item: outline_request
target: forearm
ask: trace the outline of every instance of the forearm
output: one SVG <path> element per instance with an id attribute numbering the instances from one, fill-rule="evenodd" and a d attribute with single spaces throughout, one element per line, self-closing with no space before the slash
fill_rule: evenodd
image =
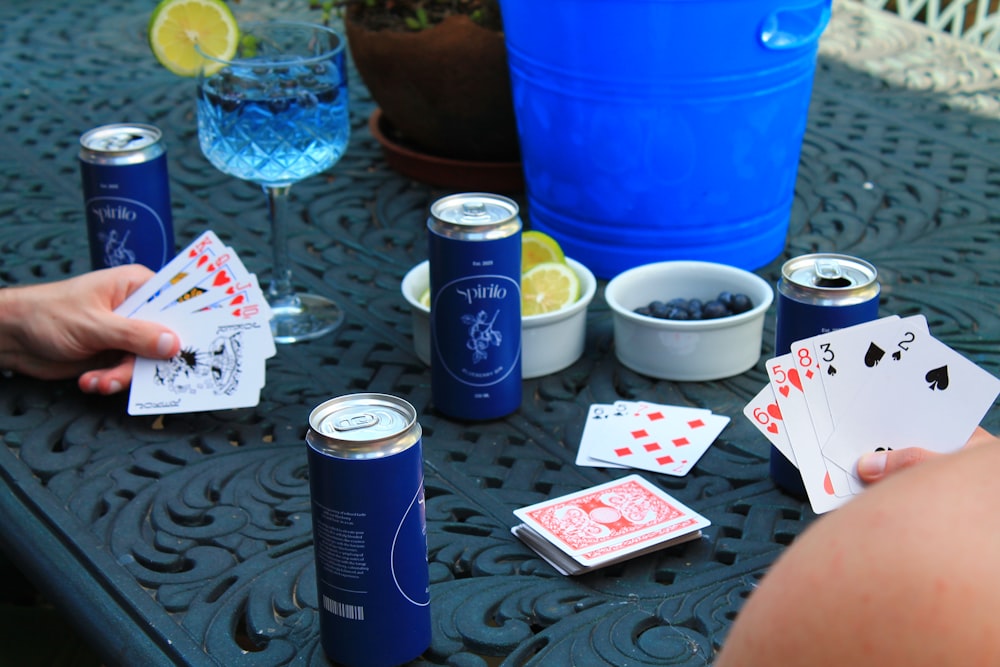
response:
<path id="1" fill-rule="evenodd" d="M 24 323 L 28 314 L 27 310 L 30 306 L 30 288 L 20 287 L 7 287 L 0 290 L 0 369 L 23 372 L 28 355 L 24 343 Z"/>
<path id="2" fill-rule="evenodd" d="M 990 624 L 1000 606 L 1000 589 L 995 582 L 995 564 L 1000 558 L 1000 537 L 995 530 L 995 508 L 1000 501 L 1000 488 L 993 479 L 1000 462 L 1000 447 L 986 444 L 923 463 L 875 485 L 842 508 L 823 517 L 797 539 L 753 593 L 734 624 L 716 667 L 768 667 L 781 663 L 828 667 L 860 667 L 1000 664 L 1000 638 Z"/>

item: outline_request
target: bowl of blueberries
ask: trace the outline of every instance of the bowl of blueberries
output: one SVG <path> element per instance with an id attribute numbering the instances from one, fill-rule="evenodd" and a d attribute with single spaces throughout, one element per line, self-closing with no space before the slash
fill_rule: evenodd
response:
<path id="1" fill-rule="evenodd" d="M 774 298 L 772 285 L 755 274 L 729 265 L 698 261 L 667 261 L 639 266 L 625 271 L 612 279 L 606 286 L 605 298 L 612 311 L 616 357 L 623 365 L 639 373 L 656 378 L 679 381 L 710 381 L 738 375 L 754 367 L 761 356 L 764 317 Z"/>

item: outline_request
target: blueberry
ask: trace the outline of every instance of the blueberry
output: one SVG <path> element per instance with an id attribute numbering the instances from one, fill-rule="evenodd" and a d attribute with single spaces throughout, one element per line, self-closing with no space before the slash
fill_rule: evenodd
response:
<path id="1" fill-rule="evenodd" d="M 649 306 L 642 306 L 635 308 L 633 312 L 637 314 L 649 317 L 653 316 L 652 315 Z"/>
<path id="2" fill-rule="evenodd" d="M 704 319 L 713 319 L 725 317 L 731 314 L 729 310 L 721 300 L 713 300 L 705 304 L 702 313 Z"/>
<path id="3" fill-rule="evenodd" d="M 667 305 L 673 308 L 680 308 L 685 309 L 687 308 L 688 300 L 684 298 L 674 298 L 667 302 Z"/>
<path id="4" fill-rule="evenodd" d="M 691 318 L 688 312 L 685 308 L 674 307 L 669 309 L 666 319 L 673 320 L 687 320 Z"/>
<path id="5" fill-rule="evenodd" d="M 734 315 L 751 310 L 753 307 L 753 303 L 747 295 L 741 293 L 733 296 L 730 304 L 730 308 Z"/>
<path id="6" fill-rule="evenodd" d="M 654 300 L 648 306 L 651 314 L 653 317 L 662 318 L 666 318 L 669 311 L 670 307 L 662 301 Z"/>
<path id="7" fill-rule="evenodd" d="M 733 296 L 730 292 L 726 291 L 721 291 L 717 297 L 716 300 L 722 303 L 727 309 L 730 308 Z"/>
<path id="8" fill-rule="evenodd" d="M 689 313 L 700 312 L 703 308 L 704 304 L 702 300 L 695 298 L 688 300 L 686 307 Z"/>

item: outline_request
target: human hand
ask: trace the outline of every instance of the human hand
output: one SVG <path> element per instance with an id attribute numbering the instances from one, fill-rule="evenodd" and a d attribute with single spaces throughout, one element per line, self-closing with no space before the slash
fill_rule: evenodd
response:
<path id="1" fill-rule="evenodd" d="M 92 393 L 112 394 L 125 388 L 130 383 L 136 355 L 160 359 L 168 358 L 179 352 L 180 340 L 168 327 L 151 322 L 129 319 L 114 313 L 114 309 L 153 275 L 152 271 L 142 265 L 128 265 L 96 271 L 60 281 L 0 290 L 0 367 L 42 379 L 59 379 L 77 376 L 81 391 Z"/>
<path id="2" fill-rule="evenodd" d="M 866 454 L 859 458 L 857 465 L 858 476 L 864 483 L 871 483 L 880 480 L 896 471 L 910 467 L 920 462 L 941 455 L 922 448 L 912 447 L 888 451 L 883 451 Z M 989 443 L 1000 444 L 1000 439 L 990 433 L 980 426 L 976 430 L 963 447 L 978 446 Z"/>

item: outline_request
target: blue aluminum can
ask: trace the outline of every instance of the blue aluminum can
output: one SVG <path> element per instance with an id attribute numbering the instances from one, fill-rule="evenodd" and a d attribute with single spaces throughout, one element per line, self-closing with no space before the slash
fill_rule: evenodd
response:
<path id="1" fill-rule="evenodd" d="M 777 289 L 775 356 L 787 354 L 795 341 L 873 320 L 878 317 L 880 288 L 876 268 L 866 261 L 846 255 L 829 253 L 818 253 L 799 256 L 784 262 Z M 770 473 L 777 486 L 801 498 L 806 498 L 806 492 L 797 468 L 772 445 L 770 456 Z"/>
<path id="2" fill-rule="evenodd" d="M 92 129 L 81 136 L 79 154 L 92 267 L 98 269 L 133 263 L 142 264 L 155 271 L 163 267 L 175 254 L 166 154 L 160 130 L 153 126 L 141 124 L 111 124 Z"/>
<path id="3" fill-rule="evenodd" d="M 502 417 L 517 410 L 521 402 L 521 223 L 517 204 L 509 198 L 485 193 L 464 193 L 441 198 L 432 205 L 428 222 L 431 302 L 430 325 L 432 398 L 437 409 L 452 417 L 468 420 L 482 420 Z"/>
<path id="4" fill-rule="evenodd" d="M 414 407 L 402 399 L 383 394 L 365 393 L 337 397 L 319 405 L 310 413 L 307 443 L 320 621 L 321 643 L 330 661 L 350 667 L 388 667 L 405 663 L 421 655 L 431 644 L 429 575 L 424 504 L 421 430 Z"/>

